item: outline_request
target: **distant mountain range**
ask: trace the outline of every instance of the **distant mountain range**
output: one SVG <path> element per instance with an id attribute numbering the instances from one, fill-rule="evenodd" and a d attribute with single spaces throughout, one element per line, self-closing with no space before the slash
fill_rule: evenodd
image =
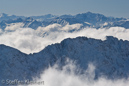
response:
<path id="1" fill-rule="evenodd" d="M 89 12 L 86 12 L 88 13 L 84 13 L 75 15 L 66 15 L 56 16 L 51 14 L 40 16 L 32 16 L 28 17 L 22 16 L 11 15 L 11 16 L 4 13 L 0 14 L 0 28 L 4 30 L 5 28 L 11 24 L 23 23 L 22 24 L 24 25 L 21 27 L 27 27 L 31 28 L 36 29 L 40 26 L 41 27 L 47 26 L 51 24 L 57 23 L 58 24 L 64 25 L 71 24 L 69 25 L 73 24 L 77 24 L 78 23 L 84 25 L 81 27 L 86 27 L 101 28 L 118 27 L 123 27 L 127 29 L 129 28 L 129 19 L 125 18 L 121 18 L 107 17 L 101 14 Z"/>
<path id="2" fill-rule="evenodd" d="M 101 75 L 106 75 L 107 77 L 112 79 L 117 78 L 128 77 L 129 73 L 129 47 L 129 41 L 118 40 L 118 39 L 108 35 L 107 40 L 103 41 L 95 39 L 83 37 L 79 37 L 72 39 L 69 38 L 64 40 L 60 43 L 55 44 L 47 46 L 46 48 L 38 53 L 28 55 L 23 53 L 18 50 L 4 45 L 0 45 L 0 66 L 1 70 L 0 75 L 0 80 L 5 79 L 12 79 L 10 80 L 17 79 L 21 80 L 28 79 L 32 79 L 33 76 L 39 76 L 44 69 L 49 67 L 49 65 L 52 66 L 57 63 L 61 66 L 65 65 L 65 62 L 67 58 L 72 59 L 70 60 L 76 61 L 80 68 L 84 70 L 87 68 L 89 62 L 91 62 L 95 64 L 96 68 L 95 72 L 96 76 L 95 78 L 97 78 Z M 1 86 L 5 86 L 3 85 L 1 85 L 0 83 Z"/>

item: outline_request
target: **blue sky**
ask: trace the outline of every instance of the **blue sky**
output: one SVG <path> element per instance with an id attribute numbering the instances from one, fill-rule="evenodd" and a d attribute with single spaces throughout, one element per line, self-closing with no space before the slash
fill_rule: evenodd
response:
<path id="1" fill-rule="evenodd" d="M 84 13 L 90 11 L 95 13 L 99 13 L 103 14 L 107 16 L 122 17 L 124 17 L 129 18 L 129 0 L 0 0 L 0 13 L 4 13 L 11 14 L 29 16 L 36 15 L 53 14 L 57 15 L 68 14 L 72 14 L 72 15 L 80 13 Z"/>

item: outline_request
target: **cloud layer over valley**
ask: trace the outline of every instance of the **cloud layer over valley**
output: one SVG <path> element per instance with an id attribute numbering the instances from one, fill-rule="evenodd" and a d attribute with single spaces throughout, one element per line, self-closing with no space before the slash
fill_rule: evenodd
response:
<path id="1" fill-rule="evenodd" d="M 82 25 L 81 24 L 77 24 L 61 26 L 60 24 L 54 24 L 44 27 L 40 27 L 35 30 L 30 28 L 21 28 L 22 24 L 19 23 L 17 24 L 18 23 L 11 25 L 5 28 L 5 30 L 0 29 L 0 44 L 5 44 L 5 45 L 13 47 L 25 53 L 30 54 L 28 53 L 33 53 L 38 52 L 45 48 L 47 46 L 54 43 L 58 43 L 62 41 L 63 39 L 70 38 L 75 38 L 79 36 L 83 36 L 91 38 L 100 39 L 105 40 L 105 36 L 113 36 L 119 38 L 117 39 L 129 40 L 128 35 L 129 37 L 129 30 L 121 27 L 112 27 L 108 29 L 104 28 L 97 29 L 95 28 L 81 28 Z"/>

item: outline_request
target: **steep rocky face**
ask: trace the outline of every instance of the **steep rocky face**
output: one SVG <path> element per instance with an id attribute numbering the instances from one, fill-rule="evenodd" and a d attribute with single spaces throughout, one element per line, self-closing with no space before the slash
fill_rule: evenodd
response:
<path id="1" fill-rule="evenodd" d="M 60 67 L 64 65 L 65 65 L 65 60 L 68 58 L 76 62 L 79 67 L 84 70 L 86 69 L 89 63 L 93 63 L 96 67 L 95 74 L 96 74 L 96 78 L 100 76 L 100 75 L 104 75 L 110 78 L 125 77 L 125 78 L 128 76 L 129 72 L 129 42 L 127 41 L 119 40 L 116 38 L 109 36 L 108 35 L 107 40 L 103 41 L 95 39 L 83 37 L 79 37 L 72 39 L 69 38 L 64 40 L 60 43 L 47 46 L 45 49 L 38 53 L 28 55 L 20 52 L 20 51 L 4 45 L 0 45 L 0 70 L 1 68 L 0 77 L 1 75 L 0 80 L 5 79 L 22 79 L 20 80 L 27 79 L 32 79 L 32 76 L 37 76 L 46 68 L 50 65 L 52 66 L 56 63 L 60 65 Z"/>

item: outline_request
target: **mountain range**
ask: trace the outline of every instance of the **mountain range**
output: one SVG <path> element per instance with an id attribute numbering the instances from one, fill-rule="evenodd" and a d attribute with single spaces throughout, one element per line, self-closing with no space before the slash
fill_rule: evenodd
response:
<path id="1" fill-rule="evenodd" d="M 84 37 L 70 38 L 65 39 L 59 43 L 52 44 L 47 46 L 42 50 L 37 53 L 30 54 L 26 54 L 12 47 L 4 45 L 4 43 L 0 45 L 0 81 L 8 79 L 10 80 L 14 80 L 16 79 L 21 80 L 25 80 L 27 79 L 32 80 L 33 77 L 40 77 L 40 75 L 44 70 L 57 64 L 59 65 L 59 70 L 62 70 L 62 67 L 68 63 L 66 63 L 67 59 L 69 59 L 74 62 L 75 62 L 77 67 L 79 67 L 80 70 L 75 73 L 85 74 L 85 70 L 89 67 L 88 66 L 89 63 L 93 63 L 96 67 L 95 72 L 95 76 L 94 78 L 95 80 L 102 76 L 105 76 L 110 79 L 127 78 L 128 78 L 129 74 L 129 41 L 124 40 L 116 38 L 112 36 L 108 36 L 107 35 L 106 40 L 102 40 Z M 64 15 L 58 16 L 50 14 L 45 15 L 41 16 L 33 16 L 27 17 L 23 16 L 9 15 L 4 13 L 0 14 L 0 32 L 2 28 L 2 30 L 10 34 L 7 30 L 12 30 L 8 28 L 9 26 L 14 25 L 21 27 L 23 31 L 23 27 L 26 31 L 27 29 L 25 28 L 32 28 L 32 30 L 36 31 L 35 29 L 39 28 L 40 29 L 39 27 L 45 27 L 49 25 L 56 24 L 60 24 L 58 29 L 56 26 L 52 31 L 55 30 L 53 33 L 59 34 L 55 32 L 59 30 L 61 33 L 63 29 L 61 30 L 60 30 L 60 26 L 66 26 L 70 28 L 68 31 L 70 34 L 75 28 L 70 29 L 72 28 L 68 25 L 77 24 L 80 26 L 77 30 L 78 33 L 80 29 L 85 27 L 96 28 L 96 29 L 101 28 L 120 27 L 124 27 L 125 29 L 129 29 L 129 19 L 127 18 L 122 18 L 108 17 L 98 13 L 86 12 L 88 13 L 84 13 L 73 15 Z M 45 28 L 46 32 L 43 33 L 43 36 L 46 36 L 52 30 L 46 30 L 49 28 Z M 0 86 L 6 86 L 8 85 L 4 84 L 0 83 Z M 29 42 L 29 40 L 23 40 L 23 42 L 25 41 Z M 66 32 L 67 32 L 67 28 L 66 27 L 64 27 L 64 30 L 66 28 Z M 26 44 L 25 48 L 30 45 Z M 16 39 L 16 43 L 18 43 L 17 41 L 20 39 Z M 11 28 L 15 29 L 15 26 Z M 24 33 L 28 35 L 28 32 Z M 32 38 L 35 37 L 34 35 Z M 19 31 L 21 31 L 20 28 Z M 120 35 L 122 34 L 121 32 Z M 127 36 L 129 35 L 124 35 Z M 36 40 L 32 41 L 33 42 Z M 40 41 L 43 42 L 45 41 Z"/>
<path id="2" fill-rule="evenodd" d="M 63 26 L 68 24 L 72 25 L 70 24 L 79 24 L 77 23 L 84 25 L 81 27 L 86 27 L 101 28 L 118 27 L 123 27 L 127 29 L 129 28 L 129 19 L 125 18 L 117 18 L 104 16 L 103 14 L 88 12 L 87 13 L 83 13 L 74 15 L 64 15 L 58 16 L 50 14 L 45 15 L 41 16 L 33 16 L 27 17 L 23 16 L 9 15 L 4 13 L 0 14 L 0 28 L 4 30 L 6 27 L 12 24 L 22 23 L 24 25 L 21 27 L 27 27 L 31 28 L 36 29 L 40 26 L 41 27 L 48 26 L 48 25 L 56 23 L 59 24 L 63 25 Z"/>
<path id="3" fill-rule="evenodd" d="M 76 65 L 78 65 L 80 69 L 84 70 L 87 69 L 88 65 L 88 63 L 92 63 L 95 64 L 96 68 L 95 73 L 95 79 L 103 75 L 106 75 L 107 77 L 112 79 L 117 78 L 127 78 L 129 74 L 129 47 L 129 41 L 118 40 L 118 39 L 111 36 L 107 36 L 107 39 L 103 41 L 101 40 L 90 38 L 85 37 L 81 37 L 73 38 L 74 39 L 69 38 L 64 40 L 60 43 L 53 44 L 48 46 L 44 49 L 38 53 L 30 54 L 28 55 L 23 53 L 18 50 L 8 46 L 2 45 L 0 45 L 0 66 L 1 70 L 0 75 L 0 80 L 8 79 L 12 80 L 17 79 L 21 80 L 28 79 L 32 80 L 32 77 L 39 76 L 42 72 L 44 70 L 50 66 L 52 66 L 55 64 L 60 64 L 60 70 L 62 66 L 66 64 L 65 62 L 68 58 L 69 59 L 76 62 Z M 3 85 L 1 84 L 1 86 L 5 86 Z M 82 73 L 83 75 L 83 70 Z"/>

